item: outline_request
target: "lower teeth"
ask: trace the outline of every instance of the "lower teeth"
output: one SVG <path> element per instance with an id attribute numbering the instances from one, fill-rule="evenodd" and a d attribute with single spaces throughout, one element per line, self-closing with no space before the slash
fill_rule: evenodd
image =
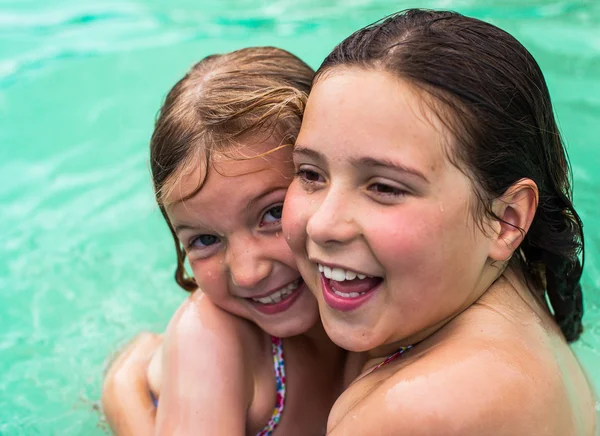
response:
<path id="1" fill-rule="evenodd" d="M 346 298 L 355 298 L 365 294 L 367 292 L 356 293 L 358 292 L 347 293 L 343 293 L 336 290 L 333 290 L 336 295 Z"/>

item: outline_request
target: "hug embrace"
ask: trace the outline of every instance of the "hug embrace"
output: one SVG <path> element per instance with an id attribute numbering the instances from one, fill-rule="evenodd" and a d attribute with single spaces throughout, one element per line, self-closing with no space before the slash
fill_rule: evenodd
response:
<path id="1" fill-rule="evenodd" d="M 111 366 L 103 388 L 103 409 L 115 434 L 332 436 L 377 435 L 466 435 L 593 436 L 597 427 L 594 393 L 569 345 L 582 331 L 583 300 L 580 283 L 584 244 L 581 220 L 573 206 L 569 164 L 544 77 L 535 59 L 516 39 L 496 26 L 452 12 L 411 9 L 395 14 L 350 35 L 329 54 L 316 72 L 291 53 L 271 47 L 249 48 L 201 59 L 170 91 L 160 111 L 150 145 L 150 161 L 157 203 L 173 236 L 177 255 L 176 282 L 191 294 L 173 316 L 164 336 L 145 334 L 137 337 Z"/>

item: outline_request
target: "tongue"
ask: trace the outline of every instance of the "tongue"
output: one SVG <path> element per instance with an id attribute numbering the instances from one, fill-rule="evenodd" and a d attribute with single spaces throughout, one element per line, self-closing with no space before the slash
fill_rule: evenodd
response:
<path id="1" fill-rule="evenodd" d="M 346 293 L 359 293 L 366 292 L 372 289 L 378 285 L 383 279 L 372 277 L 371 278 L 348 280 L 339 282 L 334 280 L 329 280 L 331 288 L 339 292 Z"/>

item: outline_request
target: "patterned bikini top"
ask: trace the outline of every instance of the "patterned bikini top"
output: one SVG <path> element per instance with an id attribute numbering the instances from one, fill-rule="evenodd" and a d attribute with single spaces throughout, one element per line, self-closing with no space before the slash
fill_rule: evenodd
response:
<path id="1" fill-rule="evenodd" d="M 276 389 L 276 402 L 274 410 L 270 419 L 266 426 L 256 435 L 258 436 L 268 436 L 272 435 L 280 420 L 285 406 L 286 386 L 285 366 L 283 348 L 283 342 L 281 338 L 271 336 L 273 362 L 275 371 Z"/>
<path id="2" fill-rule="evenodd" d="M 267 424 L 256 436 L 271 436 L 278 424 L 281 418 L 285 404 L 286 386 L 285 366 L 283 348 L 283 341 L 279 338 L 271 336 L 273 361 L 276 381 L 276 405 L 270 420 Z M 400 356 L 405 352 L 411 349 L 413 345 L 409 345 L 398 350 L 372 369 L 371 372 L 377 370 Z"/>

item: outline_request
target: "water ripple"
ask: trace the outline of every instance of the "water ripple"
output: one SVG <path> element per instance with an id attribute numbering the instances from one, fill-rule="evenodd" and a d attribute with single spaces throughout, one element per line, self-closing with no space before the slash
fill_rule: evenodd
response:
<path id="1" fill-rule="evenodd" d="M 415 1 L 359 0 L 224 0 L 217 2 L 190 0 L 159 0 L 114 2 L 62 0 L 0 0 L 0 263 L 0 434 L 102 435 L 94 406 L 99 396 L 100 380 L 107 356 L 140 329 L 161 330 L 184 294 L 173 282 L 174 256 L 171 237 L 154 203 L 147 165 L 147 143 L 161 95 L 191 62 L 210 52 L 255 44 L 277 44 L 308 57 L 317 64 L 328 49 L 352 31 L 395 10 L 413 6 Z M 600 237 L 597 207 L 599 193 L 597 127 L 600 120 L 600 91 L 597 78 L 600 73 L 600 2 L 589 0 L 431 0 L 431 7 L 455 9 L 488 20 L 508 29 L 534 51 L 545 72 L 568 143 L 574 170 L 576 204 L 586 224 L 587 261 L 583 279 L 586 306 L 585 333 L 574 348 L 599 383 L 600 372 L 593 368 L 600 353 Z"/>

